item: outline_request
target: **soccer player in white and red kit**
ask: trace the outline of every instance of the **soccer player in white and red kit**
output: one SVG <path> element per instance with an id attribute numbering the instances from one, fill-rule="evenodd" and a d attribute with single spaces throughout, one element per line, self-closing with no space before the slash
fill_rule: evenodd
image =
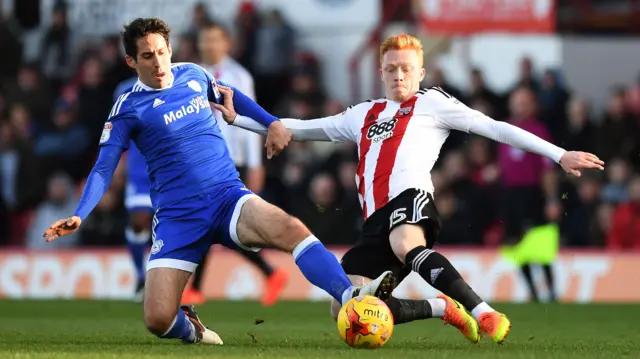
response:
<path id="1" fill-rule="evenodd" d="M 498 343 L 502 343 L 510 329 L 511 323 L 505 315 L 494 310 L 474 292 L 448 260 L 432 248 L 436 241 L 439 228 L 438 214 L 433 202 L 434 188 L 429 174 L 451 129 L 480 135 L 531 152 L 546 156 L 562 166 L 566 172 L 579 176 L 582 169 L 593 168 L 602 170 L 604 163 L 593 154 L 567 151 L 508 123 L 495 121 L 480 112 L 471 109 L 437 87 L 419 91 L 419 85 L 425 76 L 422 45 L 417 38 L 405 34 L 388 38 L 380 47 L 381 76 L 387 98 L 360 103 L 350 107 L 340 115 L 305 121 L 283 118 L 283 123 L 290 131 L 294 140 L 338 141 L 352 141 L 359 145 L 359 158 L 356 181 L 365 219 L 362 238 L 344 256 L 341 264 L 354 283 L 374 278 L 385 270 L 392 270 L 401 279 L 413 271 L 445 295 L 429 302 L 432 316 L 438 316 L 455 325 L 473 342 L 479 341 L 478 328 Z M 223 114 L 225 119 L 236 126 L 266 134 L 266 128 L 251 119 L 236 115 L 229 97 L 234 93 L 228 88 L 222 88 L 225 104 L 216 106 Z M 412 310 L 416 313 L 415 301 L 404 301 L 392 297 L 387 303 L 392 310 L 404 315 Z M 456 311 L 459 303 L 471 311 L 473 318 Z M 276 154 L 283 148 L 276 148 L 267 143 L 269 154 Z"/>

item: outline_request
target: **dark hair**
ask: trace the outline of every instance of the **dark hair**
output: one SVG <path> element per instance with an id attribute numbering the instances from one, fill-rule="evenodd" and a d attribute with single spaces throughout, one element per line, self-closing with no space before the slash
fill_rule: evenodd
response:
<path id="1" fill-rule="evenodd" d="M 137 40 L 149 34 L 159 34 L 164 38 L 168 46 L 171 28 L 162 20 L 157 18 L 137 18 L 127 25 L 124 26 L 124 31 L 121 33 L 126 55 L 127 55 L 135 59 L 137 58 Z"/>

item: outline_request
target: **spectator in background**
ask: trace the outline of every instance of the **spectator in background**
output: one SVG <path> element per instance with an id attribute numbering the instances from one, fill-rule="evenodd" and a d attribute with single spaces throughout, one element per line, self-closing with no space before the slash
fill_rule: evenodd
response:
<path id="1" fill-rule="evenodd" d="M 100 60 L 102 60 L 104 77 L 106 83 L 105 85 L 109 88 L 111 92 L 114 92 L 117 86 L 123 81 L 133 76 L 136 73 L 127 65 L 123 55 L 120 50 L 120 36 L 108 36 L 105 40 L 100 48 Z"/>
<path id="2" fill-rule="evenodd" d="M 625 109 L 625 89 L 620 87 L 613 90 L 604 117 L 600 134 L 598 138 L 600 141 L 598 155 L 605 163 L 615 157 L 623 158 L 634 161 L 638 155 L 638 146 L 640 127 L 638 121 Z"/>
<path id="3" fill-rule="evenodd" d="M 455 245 L 473 244 L 478 243 L 477 239 L 472 237 L 469 228 L 468 218 L 464 214 L 460 207 L 460 199 L 450 190 L 439 191 L 435 199 L 441 222 L 441 227 L 439 237 L 448 244 Z"/>
<path id="4" fill-rule="evenodd" d="M 637 118 L 640 119 L 640 74 L 639 74 L 634 84 L 627 89 L 626 94 L 626 101 L 628 110 Z"/>
<path id="5" fill-rule="evenodd" d="M 296 200 L 293 204 L 293 214 L 309 227 L 312 232 L 326 244 L 339 244 L 352 241 L 356 238 L 347 238 L 351 233 L 335 229 L 340 225 L 341 213 L 336 209 L 337 197 L 337 189 L 336 182 L 330 174 L 324 173 L 319 173 L 311 179 L 307 194 L 304 199 Z"/>
<path id="6" fill-rule="evenodd" d="M 533 67 L 533 63 L 531 57 L 526 56 L 521 59 L 519 67 L 519 76 L 517 81 L 514 87 L 510 92 L 515 92 L 520 88 L 525 87 L 530 89 L 535 93 L 533 94 L 538 94 L 541 86 L 539 81 L 536 77 L 534 73 Z"/>
<path id="7" fill-rule="evenodd" d="M 195 43 L 197 40 L 198 34 L 202 27 L 203 26 L 208 23 L 212 21 L 208 11 L 207 6 L 205 2 L 199 2 L 193 7 L 192 12 L 192 17 L 190 25 L 185 35 L 185 36 L 189 38 Z"/>
<path id="8" fill-rule="evenodd" d="M 73 213 L 77 204 L 77 199 L 71 179 L 64 173 L 56 173 L 48 180 L 47 199 L 37 207 L 33 221 L 27 236 L 26 243 L 27 248 L 32 250 L 47 249 L 56 249 L 71 248 L 77 246 L 80 241 L 80 236 L 76 233 L 71 234 L 65 241 L 58 241 L 62 243 L 48 243 L 43 240 L 42 235 L 43 228 L 48 228 L 48 226 L 59 218 L 64 218 L 69 213 Z"/>
<path id="9" fill-rule="evenodd" d="M 252 0 L 244 0 L 239 7 L 237 16 L 234 23 L 235 35 L 235 45 L 233 51 L 233 57 L 244 67 L 248 69 L 250 73 L 255 73 L 254 62 L 255 64 L 255 55 L 257 47 L 257 32 L 259 25 L 259 15 Z"/>
<path id="10" fill-rule="evenodd" d="M 28 108 L 38 128 L 46 128 L 50 123 L 50 117 L 53 101 L 53 97 L 46 80 L 40 74 L 36 65 L 32 64 L 25 64 L 18 71 L 14 82 L 9 83 L 6 87 L 6 95 L 8 103 L 22 103 Z"/>
<path id="11" fill-rule="evenodd" d="M 574 182 L 564 182 L 562 188 L 562 203 L 565 215 L 561 224 L 561 232 L 567 246 L 576 247 L 584 247 L 596 245 L 601 245 L 603 242 L 599 235 L 601 231 L 597 215 L 600 203 L 601 180 L 593 173 L 585 173 L 580 179 Z"/>
<path id="12" fill-rule="evenodd" d="M 11 108 L 9 112 L 9 120 L 13 128 L 16 137 L 25 140 L 31 140 L 37 132 L 36 127 L 33 122 L 31 114 L 28 108 L 24 104 L 20 103 L 14 103 Z"/>
<path id="13" fill-rule="evenodd" d="M 44 173 L 51 173 L 55 171 L 63 171 L 71 175 L 74 181 L 77 181 L 87 174 L 84 164 L 88 163 L 90 159 L 87 155 L 87 151 L 91 144 L 91 139 L 85 127 L 77 123 L 74 111 L 71 106 L 62 100 L 58 100 L 53 119 L 54 129 L 41 134 L 35 142 L 35 146 L 34 150 L 35 154 L 46 169 Z"/>
<path id="14" fill-rule="evenodd" d="M 469 72 L 470 88 L 467 98 L 469 105 L 490 117 L 500 119 L 507 115 L 500 110 L 503 108 L 502 99 L 496 93 L 489 89 L 484 79 L 482 71 L 478 68 L 474 68 Z M 484 103 L 483 108 L 485 106 L 490 108 L 491 114 L 483 111 L 472 106 L 475 103 Z"/>
<path id="15" fill-rule="evenodd" d="M 484 240 L 485 236 L 494 224 L 495 219 L 499 217 L 499 209 L 493 204 L 499 202 L 499 188 L 498 184 L 499 174 L 499 169 L 491 153 L 491 144 L 486 138 L 478 136 L 473 136 L 466 147 L 466 159 L 470 166 L 469 177 L 471 181 L 471 187 L 469 197 L 469 224 L 470 235 L 478 241 L 482 240 L 487 244 L 498 244 L 493 241 L 488 242 Z"/>
<path id="16" fill-rule="evenodd" d="M 501 172 L 500 181 L 503 187 L 503 212 L 502 216 L 505 224 L 506 237 L 511 241 L 520 239 L 526 229 L 541 223 L 545 199 L 555 197 L 557 193 L 555 174 L 553 170 L 554 163 L 547 158 L 500 143 L 498 147 L 498 155 Z M 550 137 L 547 129 L 537 118 L 537 107 L 535 95 L 529 87 L 520 87 L 512 93 L 510 99 L 511 123 L 550 142 Z"/>
<path id="17" fill-rule="evenodd" d="M 607 248 L 611 249 L 622 250 L 640 249 L 640 175 L 635 175 L 631 180 L 629 184 L 629 201 L 617 207 L 613 213 L 611 229 L 608 235 L 607 242 Z"/>
<path id="18" fill-rule="evenodd" d="M 53 92 L 58 92 L 62 87 L 71 77 L 74 71 L 74 65 L 73 50 L 74 40 L 68 23 L 67 12 L 67 6 L 65 2 L 57 1 L 52 8 L 51 25 L 46 31 L 41 44 L 40 60 L 42 64 L 43 72 L 50 81 Z"/>
<path id="19" fill-rule="evenodd" d="M 540 119 L 547 127 L 553 140 L 557 142 L 561 141 L 561 139 L 567 126 L 567 103 L 569 100 L 569 93 L 559 82 L 559 75 L 556 71 L 550 70 L 546 70 L 543 75 L 541 86 L 538 95 L 540 102 Z M 580 151 L 587 151 L 581 147 Z"/>
<path id="20" fill-rule="evenodd" d="M 297 66 L 293 73 L 290 91 L 280 98 L 281 98 L 274 109 L 274 114 L 278 115 L 280 114 L 287 115 L 298 111 L 294 106 L 305 106 L 309 108 L 303 111 L 308 117 L 293 117 L 296 118 L 317 118 L 323 116 L 324 107 L 327 97 L 319 86 L 319 80 L 316 73 L 310 68 L 305 66 Z"/>
<path id="21" fill-rule="evenodd" d="M 40 180 L 41 172 L 39 164 L 36 160 L 33 151 L 33 143 L 31 125 L 27 108 L 16 103 L 13 108 L 11 122 L 2 122 L 2 152 L 0 156 L 1 166 L 0 171 L 2 178 L 2 192 L 5 202 L 12 213 L 19 213 L 32 208 L 41 200 L 41 196 L 44 191 L 44 182 Z"/>
<path id="22" fill-rule="evenodd" d="M 111 188 L 102 196 L 95 209 L 83 223 L 79 232 L 82 239 L 82 244 L 86 246 L 92 246 L 101 247 L 117 245 L 122 245 L 123 240 L 122 231 L 126 224 L 126 214 L 122 211 L 121 194 L 112 188 Z"/>
<path id="23" fill-rule="evenodd" d="M 601 155 L 597 151 L 598 130 L 594 125 L 590 119 L 588 106 L 585 100 L 580 98 L 572 98 L 568 104 L 568 119 L 566 127 L 563 134 L 559 140 L 560 145 L 568 150 L 580 150 Z"/>
<path id="24" fill-rule="evenodd" d="M 614 207 L 610 205 L 603 204 L 598 208 L 596 212 L 597 226 L 595 226 L 595 231 L 593 235 L 596 240 L 592 243 L 600 247 L 601 247 L 606 245 L 607 237 L 612 229 L 613 221 Z"/>
<path id="25" fill-rule="evenodd" d="M 364 221 L 362 211 L 358 197 L 358 193 L 355 180 L 354 180 L 357 168 L 357 159 L 343 154 L 338 165 L 338 184 L 341 189 L 341 193 L 339 202 L 337 206 L 337 210 L 340 217 L 340 223 L 339 228 L 343 228 L 345 233 L 345 240 L 342 244 L 353 244 L 361 233 L 362 226 Z"/>
<path id="26" fill-rule="evenodd" d="M 97 144 L 106 120 L 113 104 L 112 91 L 109 84 L 105 81 L 103 64 L 99 58 L 95 56 L 90 56 L 84 62 L 81 69 L 81 77 L 78 89 L 77 104 L 77 113 L 78 123 L 85 127 L 89 134 L 89 140 L 93 143 Z"/>
<path id="27" fill-rule="evenodd" d="M 175 62 L 188 62 L 199 63 L 199 58 L 197 48 L 197 41 L 192 36 L 188 35 L 184 35 L 179 38 L 178 42 L 178 46 L 175 50 L 172 56 Z"/>
<path id="28" fill-rule="evenodd" d="M 22 59 L 22 43 L 19 37 L 19 32 L 10 17 L 3 13 L 3 9 L 0 5 L 0 47 L 3 53 L 0 59 L 0 84 L 13 77 L 20 67 Z"/>
<path id="29" fill-rule="evenodd" d="M 603 203 L 616 205 L 627 201 L 629 196 L 628 189 L 628 184 L 630 173 L 629 163 L 625 160 L 620 158 L 615 158 L 608 162 L 606 170 L 607 182 L 604 186 L 601 193 L 601 199 Z"/>
<path id="30" fill-rule="evenodd" d="M 291 26 L 287 23 L 279 10 L 272 10 L 265 13 L 257 31 L 257 46 L 254 61 L 254 65 L 257 100 L 266 110 L 272 112 L 281 94 L 289 92 L 290 71 L 294 60 L 295 42 L 295 33 Z"/>

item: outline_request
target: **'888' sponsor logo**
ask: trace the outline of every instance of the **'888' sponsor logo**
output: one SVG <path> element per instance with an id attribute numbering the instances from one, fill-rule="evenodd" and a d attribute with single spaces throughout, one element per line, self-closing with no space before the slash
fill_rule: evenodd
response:
<path id="1" fill-rule="evenodd" d="M 367 132 L 367 139 L 371 140 L 375 143 L 389 138 L 392 134 L 398 120 L 396 118 L 392 118 L 391 120 L 374 124 L 370 126 Z"/>

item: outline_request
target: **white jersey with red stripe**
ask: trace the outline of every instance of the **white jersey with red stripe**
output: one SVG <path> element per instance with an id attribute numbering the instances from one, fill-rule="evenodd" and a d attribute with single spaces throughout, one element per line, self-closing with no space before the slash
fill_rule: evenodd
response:
<path id="1" fill-rule="evenodd" d="M 408 188 L 422 189 L 430 193 L 434 191 L 430 173 L 439 156 L 440 150 L 449 134 L 449 130 L 442 127 L 429 110 L 429 98 L 420 92 L 404 103 L 384 99 L 362 103 L 351 108 L 344 112 L 344 123 L 351 123 L 350 128 L 353 132 L 354 140 L 358 145 L 359 161 L 356 174 L 356 181 L 365 219 Z"/>
<path id="2" fill-rule="evenodd" d="M 478 111 L 469 108 L 439 88 L 433 87 L 418 92 L 408 100 L 402 103 L 387 99 L 368 101 L 350 107 L 340 114 L 313 120 L 282 119 L 283 124 L 291 131 L 294 140 L 349 141 L 359 144 L 359 160 L 356 176 L 356 181 L 365 219 L 404 191 L 411 188 L 421 189 L 433 194 L 434 188 L 430 173 L 451 130 L 457 130 L 477 134 L 535 153 L 546 156 L 558 162 L 566 151 L 528 132 L 504 122 L 495 121 Z M 265 134 L 266 129 L 251 119 L 238 115 L 232 125 Z"/>

